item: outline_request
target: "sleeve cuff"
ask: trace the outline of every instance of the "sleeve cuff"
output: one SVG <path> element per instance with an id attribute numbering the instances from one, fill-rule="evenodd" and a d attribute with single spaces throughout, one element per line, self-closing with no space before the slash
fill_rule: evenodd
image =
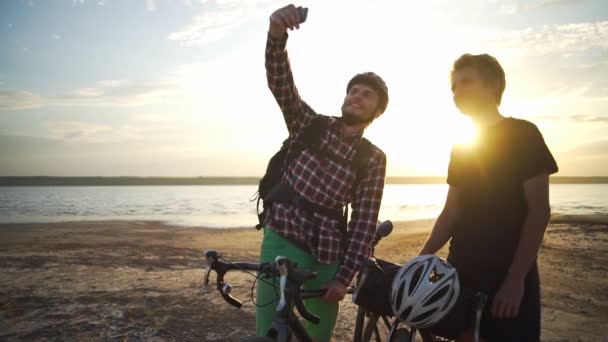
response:
<path id="1" fill-rule="evenodd" d="M 337 275 L 336 273 L 335 279 L 339 281 L 344 285 L 347 287 L 351 284 L 353 277 L 354 279 L 355 272 L 350 271 L 342 265 L 339 269 Z"/>

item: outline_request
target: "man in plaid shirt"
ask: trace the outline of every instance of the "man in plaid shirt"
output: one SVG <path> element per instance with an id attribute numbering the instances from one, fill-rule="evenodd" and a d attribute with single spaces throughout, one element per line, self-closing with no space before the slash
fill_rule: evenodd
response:
<path id="1" fill-rule="evenodd" d="M 326 131 L 321 132 L 318 150 L 304 148 L 288 165 L 281 181 L 309 202 L 331 209 L 340 209 L 351 202 L 352 214 L 348 226 L 348 238 L 343 241 L 339 226 L 341 220 L 306 209 L 294 204 L 274 202 L 266 216 L 260 261 L 272 261 L 276 256 L 281 255 L 297 262 L 298 266 L 316 271 L 318 277 L 304 285 L 309 288 L 325 287 L 329 290 L 322 299 L 310 299 L 305 302 L 307 309 L 322 319 L 319 325 L 310 324 L 305 327 L 313 339 L 320 341 L 329 341 L 334 328 L 339 306 L 338 301 L 344 298 L 347 288 L 362 262 L 370 253 L 372 240 L 375 234 L 385 178 L 386 155 L 372 144 L 366 170 L 361 178 L 357 179 L 357 171 L 350 162 L 361 144 L 364 129 L 385 111 L 388 101 L 388 90 L 383 80 L 374 73 L 366 72 L 355 76 L 348 84 L 340 118 L 329 117 Z M 266 49 L 266 67 L 268 84 L 282 111 L 292 142 L 302 135 L 305 128 L 318 114 L 301 99 L 294 83 L 286 48 L 288 35 L 287 29 L 299 28 L 300 18 L 296 6 L 289 5 L 274 12 L 270 17 L 270 24 Z M 276 305 L 266 305 L 277 299 L 274 287 L 258 281 L 257 298 L 258 306 L 257 319 L 257 334 L 263 336 L 270 327 Z"/>

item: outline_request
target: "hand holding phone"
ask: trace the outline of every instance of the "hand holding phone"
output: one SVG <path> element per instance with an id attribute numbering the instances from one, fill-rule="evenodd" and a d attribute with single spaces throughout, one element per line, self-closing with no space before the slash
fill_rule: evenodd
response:
<path id="1" fill-rule="evenodd" d="M 304 7 L 298 6 L 297 9 L 299 16 L 300 20 L 299 23 L 303 23 L 306 21 L 308 12 L 308 8 L 306 7 Z"/>
<path id="2" fill-rule="evenodd" d="M 299 29 L 299 25 L 307 20 L 308 8 L 299 6 L 297 7 L 291 4 L 275 11 L 270 17 L 270 25 L 269 32 L 272 37 L 279 38 L 288 30 Z"/>

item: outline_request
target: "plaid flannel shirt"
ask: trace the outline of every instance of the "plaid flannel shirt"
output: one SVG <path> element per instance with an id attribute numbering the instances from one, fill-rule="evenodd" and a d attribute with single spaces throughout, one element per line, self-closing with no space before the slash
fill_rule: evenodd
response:
<path id="1" fill-rule="evenodd" d="M 365 177 L 355 184 L 356 171 L 351 164 L 339 163 L 333 159 L 321 156 L 314 150 L 306 149 L 288 165 L 282 181 L 290 185 L 302 196 L 310 201 L 328 208 L 340 209 L 350 202 L 352 211 L 348 226 L 347 248 L 344 256 L 338 220 L 326 217 L 317 213 L 312 213 L 288 203 L 274 203 L 265 222 L 268 227 L 283 236 L 306 246 L 320 263 L 328 264 L 342 261 L 335 278 L 348 287 L 360 265 L 371 252 L 371 242 L 376 231 L 378 216 L 385 180 L 386 156 L 378 147 L 372 146 L 370 159 Z M 294 83 L 286 46 L 288 36 L 286 32 L 280 40 L 268 36 L 265 61 L 268 85 L 281 109 L 290 135 L 297 138 L 311 121 L 318 114 L 301 99 Z M 341 129 L 341 122 L 335 118 L 330 118 L 328 130 L 322 134 L 320 148 L 324 155 L 333 155 L 338 160 L 352 160 L 360 144 L 363 131 L 355 136 L 344 136 Z"/>

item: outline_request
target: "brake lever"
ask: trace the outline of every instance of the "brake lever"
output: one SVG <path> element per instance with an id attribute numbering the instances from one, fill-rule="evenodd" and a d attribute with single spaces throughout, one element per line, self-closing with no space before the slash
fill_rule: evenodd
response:
<path id="1" fill-rule="evenodd" d="M 280 278 L 280 300 L 277 306 L 276 311 L 281 311 L 285 307 L 286 303 L 285 294 L 288 272 L 287 257 L 278 256 L 274 259 L 279 270 Z"/>

